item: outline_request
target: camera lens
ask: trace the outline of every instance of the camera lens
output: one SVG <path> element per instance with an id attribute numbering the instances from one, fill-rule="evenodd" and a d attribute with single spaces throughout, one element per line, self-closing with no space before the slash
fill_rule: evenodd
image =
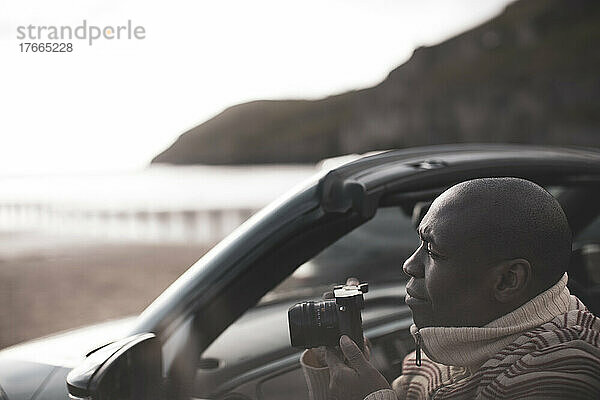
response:
<path id="1" fill-rule="evenodd" d="M 333 346 L 337 345 L 339 333 L 339 329 L 336 300 L 325 300 L 316 302 L 312 301 L 299 303 L 291 307 L 288 312 L 291 344 L 295 347 L 308 348 L 322 346 Z"/>

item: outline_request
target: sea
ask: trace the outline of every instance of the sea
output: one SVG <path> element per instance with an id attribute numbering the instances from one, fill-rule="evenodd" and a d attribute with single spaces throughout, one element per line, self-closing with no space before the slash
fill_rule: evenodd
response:
<path id="1" fill-rule="evenodd" d="M 318 165 L 199 166 L 182 166 L 154 165 L 140 170 L 116 173 L 9 176 L 0 177 L 0 234 L 43 233 L 58 239 L 87 238 L 110 241 L 166 242 L 183 243 L 214 243 L 225 236 L 253 214 L 291 189 L 321 171 Z"/>

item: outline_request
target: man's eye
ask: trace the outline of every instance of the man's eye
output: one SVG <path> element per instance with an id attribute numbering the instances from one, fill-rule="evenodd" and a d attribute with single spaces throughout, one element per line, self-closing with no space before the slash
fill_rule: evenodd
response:
<path id="1" fill-rule="evenodd" d="M 431 249 L 429 244 L 427 244 L 426 247 L 426 251 L 429 256 L 433 258 L 437 258 L 439 255 L 433 251 Z"/>

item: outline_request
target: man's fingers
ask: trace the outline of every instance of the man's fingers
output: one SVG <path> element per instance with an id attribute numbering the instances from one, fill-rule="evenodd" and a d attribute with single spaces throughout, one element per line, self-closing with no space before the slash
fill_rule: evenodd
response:
<path id="1" fill-rule="evenodd" d="M 327 363 L 327 364 L 330 368 L 338 368 L 347 367 L 344 363 L 343 359 L 340 358 L 336 352 L 329 348 L 327 348 L 325 354 L 325 359 Z"/>
<path id="2" fill-rule="evenodd" d="M 325 347 L 320 347 L 318 348 L 311 348 L 306 351 L 303 356 L 303 359 L 306 364 L 312 367 L 318 368 L 322 368 L 327 366 L 325 358 Z"/>
<path id="3" fill-rule="evenodd" d="M 353 369 L 358 370 L 364 367 L 367 363 L 367 362 L 362 352 L 358 346 L 347 336 L 343 335 L 340 340 L 340 346 L 343 353 L 349 364 Z"/>
<path id="4" fill-rule="evenodd" d="M 332 291 L 328 291 L 328 292 L 323 293 L 322 298 L 325 299 L 331 299 L 335 298 L 334 293 Z"/>
<path id="5" fill-rule="evenodd" d="M 352 285 L 357 286 L 361 283 L 360 282 L 357 278 L 353 277 L 347 278 L 346 285 Z"/>
<path id="6" fill-rule="evenodd" d="M 370 361 L 371 351 L 372 346 L 370 340 L 366 337 L 364 337 L 364 354 L 367 361 Z"/>

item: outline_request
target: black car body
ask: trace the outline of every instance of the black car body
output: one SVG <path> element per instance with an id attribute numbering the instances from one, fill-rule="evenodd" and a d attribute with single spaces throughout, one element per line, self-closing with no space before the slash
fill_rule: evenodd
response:
<path id="1" fill-rule="evenodd" d="M 417 242 L 411 221 L 418 222 L 429 202 L 446 188 L 460 181 L 479 177 L 514 176 L 531 180 L 549 189 L 562 203 L 576 238 L 576 253 L 571 267 L 572 289 L 597 311 L 599 254 L 600 228 L 600 151 L 592 149 L 557 148 L 514 145 L 444 145 L 385 152 L 356 160 L 318 176 L 259 212 L 197 262 L 139 316 L 24 344 L 0 352 L 0 384 L 7 399 L 67 399 L 66 375 L 78 364 L 104 352 L 114 358 L 119 346 L 100 347 L 115 340 L 153 333 L 161 351 L 161 398 L 306 399 L 307 393 L 298 362 L 300 351 L 289 346 L 286 317 L 287 308 L 296 301 L 318 296 L 318 291 L 326 289 L 325 283 L 339 282 L 352 274 L 373 282 L 371 292 L 365 296 L 367 307 L 364 313 L 365 334 L 373 341 L 373 362 L 390 380 L 400 373 L 400 360 L 414 347 L 407 329 L 413 321 L 404 302 L 404 278 L 401 272 L 401 264 Z M 398 241 L 373 240 L 371 251 L 361 252 L 361 246 L 374 236 L 368 229 L 376 221 L 394 221 L 387 210 L 395 210 L 404 220 L 404 226 L 394 232 Z M 88 375 L 71 374 L 70 386 L 74 398 L 85 398 L 103 362 L 89 368 Z M 310 264 L 313 271 L 311 276 L 285 280 L 300 266 L 305 267 Z"/>

